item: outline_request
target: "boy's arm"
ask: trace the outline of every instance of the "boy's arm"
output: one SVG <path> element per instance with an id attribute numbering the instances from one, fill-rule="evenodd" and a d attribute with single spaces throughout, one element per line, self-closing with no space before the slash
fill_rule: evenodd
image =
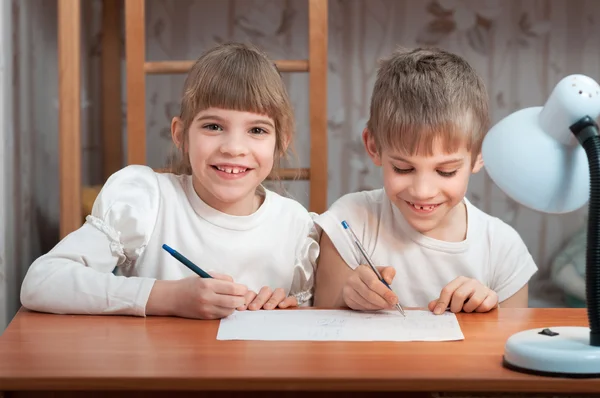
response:
<path id="1" fill-rule="evenodd" d="M 314 307 L 331 308 L 347 307 L 343 297 L 343 289 L 348 279 L 353 273 L 353 271 L 342 258 L 326 233 L 323 231 L 321 236 L 320 245 L 320 255 L 318 261 L 317 271 L 315 283 Z"/>
<path id="2" fill-rule="evenodd" d="M 509 225 L 503 222 L 498 222 L 496 226 L 494 238 L 496 243 L 492 246 L 491 258 L 494 259 L 493 266 L 493 275 L 491 288 L 498 294 L 499 303 L 502 308 L 528 308 L 528 284 L 531 278 L 537 272 L 537 267 L 527 247 L 515 229 Z"/>
<path id="3" fill-rule="evenodd" d="M 501 308 L 528 308 L 528 284 L 525 284 L 522 288 L 513 295 L 500 303 Z"/>

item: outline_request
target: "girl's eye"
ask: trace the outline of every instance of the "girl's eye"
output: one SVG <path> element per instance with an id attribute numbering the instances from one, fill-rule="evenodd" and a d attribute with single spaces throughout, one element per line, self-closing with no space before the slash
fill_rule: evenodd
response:
<path id="1" fill-rule="evenodd" d="M 395 166 L 393 166 L 393 169 L 396 173 L 401 174 L 406 174 L 410 173 L 413 169 L 412 168 L 404 169 L 399 168 Z"/>
<path id="2" fill-rule="evenodd" d="M 251 134 L 265 134 L 267 133 L 264 129 L 257 127 L 253 128 L 250 131 Z"/>
<path id="3" fill-rule="evenodd" d="M 450 177 L 454 176 L 457 172 L 457 170 L 456 170 L 449 172 L 442 171 L 438 170 L 438 174 L 443 177 Z"/>
<path id="4" fill-rule="evenodd" d="M 222 130 L 221 126 L 220 126 L 216 124 L 208 124 L 203 126 L 204 129 L 215 131 L 220 131 Z"/>

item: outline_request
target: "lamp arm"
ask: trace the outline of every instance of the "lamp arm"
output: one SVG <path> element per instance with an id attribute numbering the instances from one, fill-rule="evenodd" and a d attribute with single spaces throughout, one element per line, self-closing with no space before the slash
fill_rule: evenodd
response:
<path id="1" fill-rule="evenodd" d="M 586 297 L 588 317 L 590 328 L 590 345 L 598 347 L 600 343 L 600 244 L 599 240 L 600 234 L 600 139 L 598 125 L 591 117 L 586 116 L 572 125 L 570 129 L 582 146 L 587 154 L 590 174 L 590 191 L 586 256 Z"/>

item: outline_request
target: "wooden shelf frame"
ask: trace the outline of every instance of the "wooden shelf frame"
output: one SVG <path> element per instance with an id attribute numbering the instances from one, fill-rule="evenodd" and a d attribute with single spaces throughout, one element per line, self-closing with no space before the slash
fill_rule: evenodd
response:
<path id="1" fill-rule="evenodd" d="M 145 61 L 145 0 L 103 0 L 102 43 L 102 118 L 103 176 L 104 180 L 120 168 L 123 151 L 122 145 L 121 84 L 121 43 L 120 38 L 121 8 L 124 4 L 126 81 L 127 110 L 126 115 L 127 141 L 126 164 L 146 164 L 146 115 L 145 104 L 146 90 L 145 83 L 146 75 L 187 73 L 194 61 L 187 60 Z M 81 154 L 81 118 L 80 114 L 81 92 L 81 0 L 58 0 L 59 121 L 60 195 L 60 238 L 80 227 L 82 222 L 82 209 Z M 328 163 L 327 130 L 328 0 L 308 0 L 308 59 L 276 60 L 276 64 L 281 73 L 309 73 L 309 100 L 310 164 L 308 168 L 278 170 L 278 177 L 282 180 L 308 180 L 310 185 L 309 211 L 323 213 L 327 207 Z M 91 198 L 88 187 L 85 196 Z"/>

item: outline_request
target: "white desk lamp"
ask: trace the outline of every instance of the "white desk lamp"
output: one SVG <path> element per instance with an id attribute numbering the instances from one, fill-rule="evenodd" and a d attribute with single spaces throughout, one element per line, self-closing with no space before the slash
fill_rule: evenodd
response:
<path id="1" fill-rule="evenodd" d="M 589 209 L 586 266 L 586 297 L 590 327 L 572 327 L 550 326 L 546 328 L 522 331 L 510 337 L 506 343 L 503 362 L 506 367 L 518 371 L 550 376 L 583 378 L 600 376 L 600 240 L 600 139 L 596 119 L 600 113 L 600 87 L 596 81 L 584 75 L 571 75 L 561 80 L 554 89 L 544 107 L 532 107 L 515 112 L 494 125 L 483 142 L 482 155 L 486 169 L 492 180 L 508 195 L 523 205 L 544 213 L 567 213 L 582 207 L 589 200 Z"/>

